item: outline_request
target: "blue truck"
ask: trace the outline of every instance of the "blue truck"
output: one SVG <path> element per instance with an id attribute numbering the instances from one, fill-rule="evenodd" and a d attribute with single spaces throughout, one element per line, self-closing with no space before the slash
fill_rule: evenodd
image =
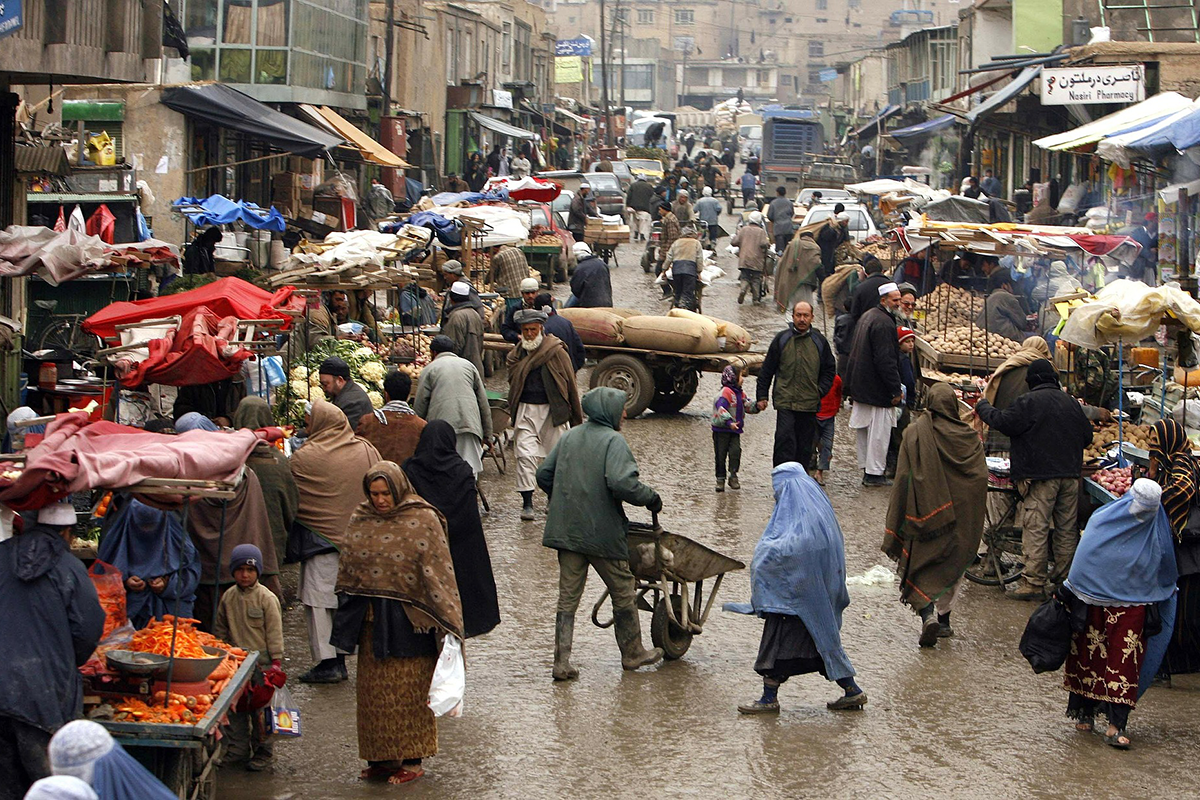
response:
<path id="1" fill-rule="evenodd" d="M 762 191 L 766 199 L 774 198 L 777 186 L 785 186 L 788 196 L 794 197 L 802 187 L 806 168 L 824 151 L 824 130 L 816 110 L 802 109 L 768 108 L 762 110 L 763 121 L 760 182 Z"/>

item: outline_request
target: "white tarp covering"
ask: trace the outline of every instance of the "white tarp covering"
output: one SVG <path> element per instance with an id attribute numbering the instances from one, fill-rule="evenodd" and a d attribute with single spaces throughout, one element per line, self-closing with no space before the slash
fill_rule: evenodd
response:
<path id="1" fill-rule="evenodd" d="M 467 217 L 484 222 L 487 227 L 481 240 L 473 239 L 473 246 L 491 247 L 500 245 L 521 243 L 528 239 L 532 216 L 528 212 L 517 211 L 510 208 L 497 206 L 475 206 L 473 207 L 436 207 L 429 210 L 448 219 Z"/>
<path id="2" fill-rule="evenodd" d="M 1136 343 L 1150 335 L 1159 327 L 1165 314 L 1170 313 L 1193 332 L 1200 332 L 1200 304 L 1175 284 L 1152 288 L 1138 281 L 1116 280 L 1096 294 L 1095 298 L 1072 310 L 1059 337 L 1068 342 L 1091 349 L 1118 342 Z"/>
<path id="3" fill-rule="evenodd" d="M 1176 92 L 1163 92 L 1149 98 L 1142 102 L 1113 113 L 1069 131 L 1034 140 L 1033 144 L 1044 149 L 1057 151 L 1073 149 L 1099 141 L 1107 136 L 1138 124 L 1173 114 L 1190 106 L 1193 101 Z"/>

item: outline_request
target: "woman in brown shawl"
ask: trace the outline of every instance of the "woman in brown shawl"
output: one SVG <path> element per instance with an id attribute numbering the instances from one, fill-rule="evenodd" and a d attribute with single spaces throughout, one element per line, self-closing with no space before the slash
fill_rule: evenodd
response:
<path id="1" fill-rule="evenodd" d="M 928 391 L 927 412 L 907 428 L 900 448 L 896 477 L 886 517 L 883 551 L 898 563 L 902 601 L 919 613 L 923 624 L 918 644 L 932 648 L 940 637 L 954 635 L 950 625 L 950 611 L 961 578 L 977 553 L 982 531 L 987 485 L 987 470 L 983 447 L 976 433 L 960 417 L 958 400 L 952 388 L 939 382 Z"/>
<path id="2" fill-rule="evenodd" d="M 298 504 L 298 492 L 285 455 L 277 448 L 268 442 L 260 442 L 251 453 L 245 465 L 257 476 L 262 491 L 277 556 L 285 553 L 288 533 L 296 515 Z M 234 427 L 255 430 L 276 425 L 267 402 L 258 396 L 247 396 L 241 400 L 233 416 Z"/>
<path id="3" fill-rule="evenodd" d="M 1175 542 L 1175 557 L 1179 576 L 1175 624 L 1161 671 L 1170 674 L 1184 674 L 1200 672 L 1200 540 L 1182 540 L 1197 493 L 1196 460 L 1191 454 L 1191 444 L 1182 425 L 1174 419 L 1159 420 L 1153 427 L 1149 476 L 1163 488 L 1161 502 L 1170 522 Z"/>
<path id="4" fill-rule="evenodd" d="M 358 646 L 357 693 L 357 725 L 360 758 L 369 762 L 360 778 L 400 784 L 423 776 L 422 759 L 437 754 L 437 729 L 435 717 L 428 705 L 428 695 L 442 640 L 448 633 L 463 638 L 462 610 L 443 515 L 416 494 L 401 468 L 393 462 L 380 461 L 366 473 L 362 485 L 367 498 L 355 511 L 344 534 L 336 590 L 340 599 L 331 641 L 340 649 L 352 652 Z"/>
<path id="5" fill-rule="evenodd" d="M 299 507 L 288 542 L 287 561 L 301 563 L 299 599 L 306 606 L 308 630 L 313 659 L 318 663 L 299 678 L 304 683 L 334 683 L 348 679 L 343 656 L 329 643 L 337 601 L 334 589 L 338 571 L 338 559 L 348 521 L 361 500 L 357 484 L 368 469 L 381 459 L 371 443 L 355 436 L 344 413 L 331 403 L 316 399 L 306 417 L 307 441 L 291 456 L 290 467 L 299 494 Z"/>

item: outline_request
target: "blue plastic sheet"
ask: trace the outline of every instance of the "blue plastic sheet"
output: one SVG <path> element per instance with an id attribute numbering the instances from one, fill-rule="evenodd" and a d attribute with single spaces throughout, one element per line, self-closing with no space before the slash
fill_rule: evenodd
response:
<path id="1" fill-rule="evenodd" d="M 507 202 L 509 198 L 507 189 L 502 189 L 485 192 L 463 192 L 459 193 L 443 192 L 433 196 L 431 200 L 437 206 L 451 206 L 461 202 L 472 204 L 487 202 Z"/>
<path id="2" fill-rule="evenodd" d="M 184 215 L 195 225 L 222 225 L 240 221 L 251 228 L 282 233 L 286 230 L 286 223 L 282 215 L 273 206 L 269 209 L 263 209 L 255 204 L 243 201 L 233 201 L 219 194 L 215 194 L 203 200 L 187 197 L 178 198 L 172 205 L 173 209 Z"/>
<path id="3" fill-rule="evenodd" d="M 430 228 L 441 244 L 452 247 L 461 247 L 461 234 L 458 227 L 454 221 L 429 211 L 421 211 L 415 213 L 407 220 L 407 224 Z M 381 231 L 388 233 L 396 233 L 405 223 L 400 221 L 383 225 Z"/>

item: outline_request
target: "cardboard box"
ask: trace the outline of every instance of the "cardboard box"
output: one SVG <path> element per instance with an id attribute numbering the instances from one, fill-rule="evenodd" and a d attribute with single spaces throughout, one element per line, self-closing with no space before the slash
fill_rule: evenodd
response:
<path id="1" fill-rule="evenodd" d="M 301 211 L 301 218 L 310 220 L 316 223 L 335 229 L 341 229 L 340 219 L 336 216 L 313 210 Z"/>

